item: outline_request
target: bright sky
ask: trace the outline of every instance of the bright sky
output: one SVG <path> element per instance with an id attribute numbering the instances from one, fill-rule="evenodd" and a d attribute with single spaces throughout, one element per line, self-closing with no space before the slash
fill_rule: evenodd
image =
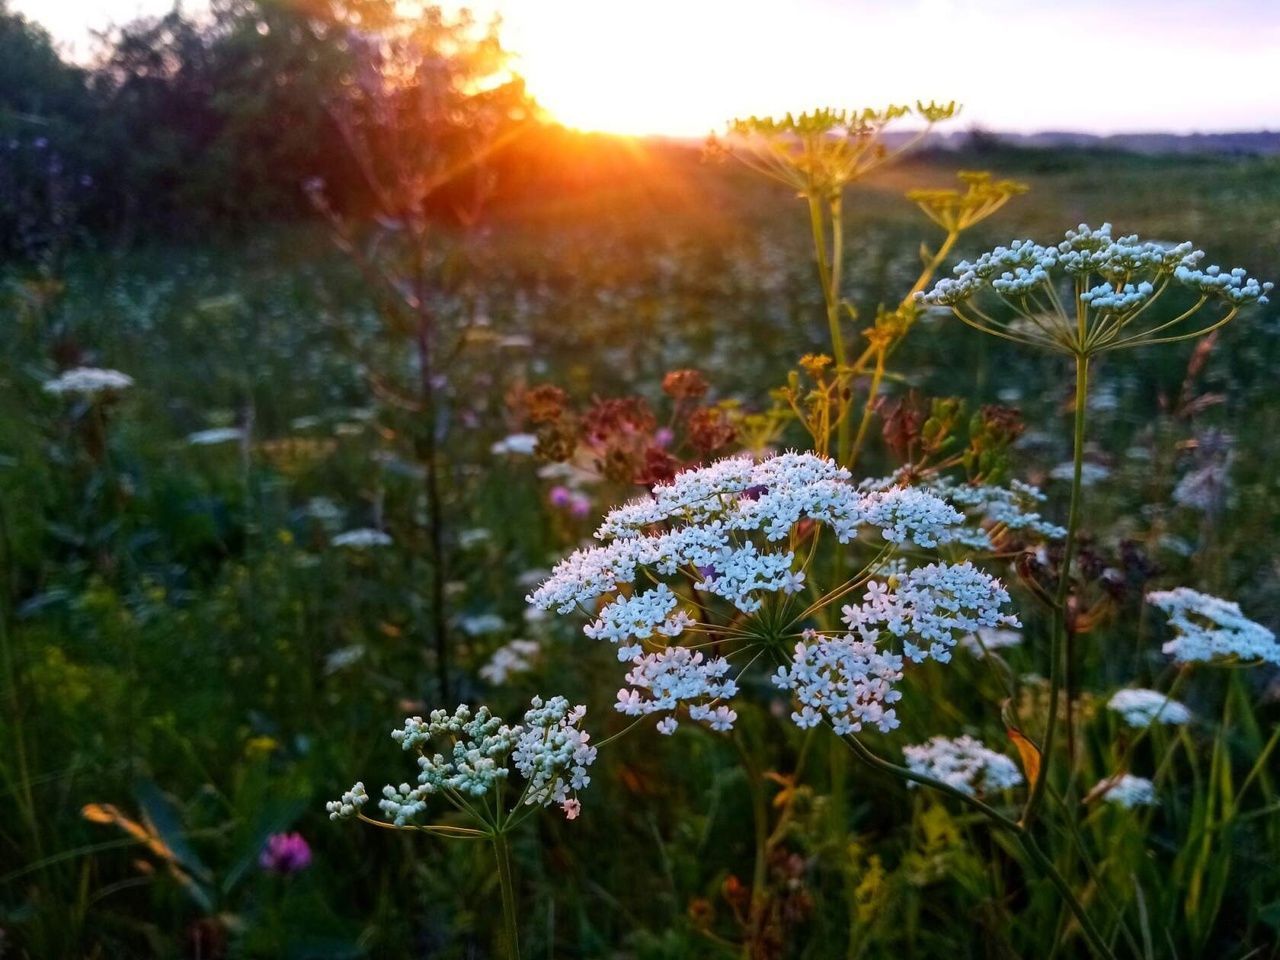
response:
<path id="1" fill-rule="evenodd" d="M 580 128 L 635 134 L 703 135 L 733 115 L 773 113 L 819 105 L 852 106 L 953 98 L 966 105 L 960 124 L 1021 131 L 1074 129 L 1101 133 L 1162 130 L 1175 132 L 1280 129 L 1280 98 L 1274 81 L 1280 57 L 1280 0 L 852 0 L 473 0 L 473 10 L 503 14 L 505 39 L 535 96 L 561 121 Z M 43 22 L 81 58 L 88 54 L 88 30 L 169 8 L 171 0 L 11 0 L 14 8 Z M 186 9 L 199 9 L 203 0 L 186 0 Z"/>

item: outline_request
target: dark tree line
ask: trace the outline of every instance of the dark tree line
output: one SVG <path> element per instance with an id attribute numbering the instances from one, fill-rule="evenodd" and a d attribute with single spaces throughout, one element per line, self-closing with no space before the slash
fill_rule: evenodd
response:
<path id="1" fill-rule="evenodd" d="M 20 256 L 80 233 L 121 238 L 188 233 L 314 215 L 306 185 L 323 184 L 326 202 L 348 217 L 383 212 L 395 201 L 385 195 L 389 171 L 415 170 L 448 180 L 427 192 L 442 217 L 470 217 L 473 197 L 493 194 L 496 179 L 518 192 L 522 178 L 545 175 L 555 167 L 545 159 L 552 140 L 569 135 L 541 125 L 520 80 L 504 73 L 505 56 L 491 25 L 446 16 L 429 5 L 409 16 L 391 0 L 215 0 L 210 15 L 196 19 L 179 12 L 127 24 L 103 36 L 92 66 L 64 62 L 46 32 L 0 2 L 0 256 Z M 404 46 L 418 45 L 418 55 L 406 59 Z M 391 131 L 393 136 L 369 136 L 370 130 Z"/>

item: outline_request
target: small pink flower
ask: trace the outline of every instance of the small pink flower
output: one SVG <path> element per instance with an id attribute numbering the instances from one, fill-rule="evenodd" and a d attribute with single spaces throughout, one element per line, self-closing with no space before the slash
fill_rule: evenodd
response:
<path id="1" fill-rule="evenodd" d="M 561 806 L 567 820 L 574 820 L 579 816 L 581 808 L 580 800 L 574 798 L 569 798 L 564 801 Z"/>
<path id="2" fill-rule="evenodd" d="M 653 440 L 654 446 L 664 449 L 670 446 L 674 439 L 674 433 L 669 427 L 661 427 L 654 433 Z"/>
<path id="3" fill-rule="evenodd" d="M 307 869 L 312 862 L 312 854 L 308 844 L 300 833 L 274 833 L 269 836 L 260 856 L 259 866 L 266 871 L 282 874 L 291 874 Z"/>
<path id="4" fill-rule="evenodd" d="M 549 503 L 554 507 L 563 509 L 569 507 L 572 501 L 573 493 L 568 487 L 561 485 L 557 485 L 550 490 L 548 495 Z"/>

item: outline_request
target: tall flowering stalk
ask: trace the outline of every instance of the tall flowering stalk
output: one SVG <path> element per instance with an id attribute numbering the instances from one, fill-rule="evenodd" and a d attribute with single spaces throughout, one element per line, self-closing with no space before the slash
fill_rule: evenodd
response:
<path id="1" fill-rule="evenodd" d="M 930 291 L 915 294 L 922 305 L 946 307 L 968 326 L 1009 341 L 1070 356 L 1074 359 L 1075 381 L 1072 478 L 1065 545 L 1052 610 L 1050 693 L 1041 751 L 1046 758 L 1053 756 L 1063 678 L 1071 675 L 1073 637 L 1068 611 L 1081 510 L 1090 360 L 1109 351 L 1188 340 L 1210 334 L 1229 322 L 1248 304 L 1264 304 L 1273 285 L 1251 278 L 1243 268 L 1198 267 L 1205 254 L 1189 242 L 1169 245 L 1141 241 L 1135 234 L 1114 239 L 1110 223 L 1096 230 L 1082 224 L 1056 245 L 1044 246 L 1024 239 L 956 265 L 954 278 L 941 279 Z M 1036 778 L 1021 817 L 1023 826 L 1031 825 L 1045 794 L 1047 776 Z M 1154 308 L 1159 302 L 1173 305 L 1176 315 L 1167 320 Z"/>
<path id="2" fill-rule="evenodd" d="M 865 441 L 889 354 L 912 324 L 915 316 L 914 295 L 925 288 L 963 231 L 998 211 L 1008 200 L 1028 189 L 1024 185 L 978 172 L 960 173 L 965 189 L 916 190 L 907 194 L 945 234 L 933 252 L 922 245 L 922 270 L 914 285 L 894 308 L 878 310 L 874 322 L 860 331 L 868 344 L 858 353 L 846 340 L 845 326 L 857 323 L 857 310 L 843 295 L 843 273 L 845 241 L 844 196 L 847 188 L 920 144 L 936 124 L 955 117 L 960 109 L 954 101 L 942 105 L 934 102 L 852 110 L 821 109 L 780 118 L 754 116 L 731 121 L 724 141 L 713 140 L 713 147 L 727 151 L 754 170 L 790 188 L 806 203 L 835 370 L 832 380 L 818 388 L 831 410 L 821 418 L 821 430 L 814 435 L 816 448 L 825 454 L 831 431 L 836 435 L 836 461 L 852 468 Z M 892 148 L 886 142 L 885 133 L 896 121 L 915 116 L 925 124 Z M 856 433 L 853 428 L 853 382 L 866 374 L 871 378 Z"/>
<path id="3" fill-rule="evenodd" d="M 450 839 L 487 839 L 492 845 L 501 894 L 506 946 L 510 957 L 519 957 L 519 922 L 507 835 L 541 808 L 557 804 L 569 820 L 576 819 L 581 809 L 578 793 L 590 784 L 589 770 L 598 753 L 581 724 L 587 710 L 558 696 L 547 700 L 535 696 L 520 725 L 509 726 L 483 706 L 474 711 L 462 704 L 451 714 L 444 710 L 433 711 L 427 720 L 413 716 L 390 735 L 407 752 L 416 753 L 418 773 L 414 784 L 385 785 L 377 805 L 386 819 L 369 818 L 363 811 L 370 798 L 361 781 L 326 806 L 331 820 L 355 819 L 386 829 L 414 832 Z M 422 816 L 441 801 L 469 825 L 447 822 L 421 823 Z M 524 782 L 517 792 L 509 787 L 513 770 Z"/>
<path id="4" fill-rule="evenodd" d="M 792 699 L 791 721 L 801 729 L 829 726 L 864 764 L 955 797 L 1014 835 L 1029 860 L 1060 892 L 1100 957 L 1112 954 L 1069 885 L 1022 824 L 997 809 L 995 797 L 1022 781 L 1013 762 L 967 737 L 908 749 L 906 767 L 875 754 L 860 735 L 870 727 L 885 733 L 899 726 L 900 683 L 915 664 L 930 660 L 947 663 L 956 644 L 976 631 L 1018 626 L 1004 585 L 969 561 L 954 557 L 984 534 L 966 525 L 966 515 L 926 489 L 854 483 L 848 470 L 813 454 L 790 453 L 759 461 L 735 457 L 681 473 L 650 496 L 611 510 L 596 533 L 601 545 L 579 550 L 561 562 L 528 600 L 537 608 L 584 615 L 586 636 L 615 645 L 619 660 L 630 664 L 615 709 L 640 723 L 653 716 L 658 733 L 672 735 L 685 717 L 719 732 L 733 730 L 745 675 L 762 660 L 773 684 Z M 837 553 L 855 556 L 854 574 L 821 584 L 822 571 L 841 568 L 814 561 L 821 544 L 833 539 Z M 819 615 L 839 607 L 842 627 L 825 630 Z M 946 555 L 926 564 L 912 559 L 932 550 Z M 752 897 L 753 929 L 758 929 L 759 890 Z"/>

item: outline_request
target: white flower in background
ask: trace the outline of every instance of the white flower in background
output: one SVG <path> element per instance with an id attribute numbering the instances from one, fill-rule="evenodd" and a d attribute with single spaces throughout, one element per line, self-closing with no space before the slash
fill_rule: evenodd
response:
<path id="1" fill-rule="evenodd" d="M 981 628 L 976 633 L 967 635 L 961 638 L 959 642 L 962 647 L 975 656 L 982 656 L 984 651 L 990 652 L 1020 646 L 1023 639 L 1022 634 L 1018 630 L 1005 629 Z"/>
<path id="2" fill-rule="evenodd" d="M 923 744 L 904 747 L 904 754 L 910 771 L 941 781 L 967 794 L 990 793 L 1008 789 L 1023 782 L 1023 777 L 1013 760 L 988 748 L 980 741 L 966 734 L 955 739 L 936 736 Z"/>
<path id="3" fill-rule="evenodd" d="M 333 674 L 353 665 L 364 657 L 367 648 L 361 644 L 355 644 L 333 650 L 325 657 L 324 670 L 326 674 Z"/>
<path id="4" fill-rule="evenodd" d="M 1260 659 L 1280 666 L 1280 647 L 1272 631 L 1244 616 L 1238 604 L 1184 587 L 1172 590 L 1151 592 L 1146 600 L 1165 612 L 1177 635 L 1161 648 L 1179 663 L 1200 662 L 1233 657 L 1248 661 Z"/>
<path id="5" fill-rule="evenodd" d="M 458 617 L 457 623 L 461 630 L 470 636 L 482 636 L 500 632 L 506 629 L 508 624 L 502 617 L 494 613 L 493 612 Z"/>
<path id="6" fill-rule="evenodd" d="M 460 531 L 458 535 L 458 542 L 461 549 L 466 550 L 492 540 L 492 532 L 486 528 L 470 528 L 465 530 Z"/>
<path id="7" fill-rule="evenodd" d="M 390 546 L 393 542 L 392 538 L 385 532 L 371 528 L 359 528 L 340 533 L 332 539 L 332 546 L 360 550 Z"/>
<path id="8" fill-rule="evenodd" d="M 494 685 L 502 685 L 511 676 L 527 672 L 533 668 L 534 661 L 540 652 L 540 647 L 537 642 L 525 639 L 515 639 L 497 649 L 486 664 L 480 668 L 478 672 L 481 678 Z"/>
<path id="9" fill-rule="evenodd" d="M 1130 688 L 1117 691 L 1109 700 L 1107 706 L 1121 715 L 1129 726 L 1137 728 L 1145 728 L 1156 722 L 1171 724 L 1185 724 L 1192 718 L 1191 711 L 1182 703 L 1170 699 L 1164 694 L 1154 690 L 1138 688 Z"/>
<path id="10" fill-rule="evenodd" d="M 492 444 L 489 451 L 495 455 L 529 456 L 533 454 L 538 443 L 536 435 L 525 433 L 516 433 L 508 436 Z"/>
<path id="11" fill-rule="evenodd" d="M 1110 468 L 1100 464 L 1089 462 L 1083 462 L 1081 472 L 1081 482 L 1083 486 L 1091 486 L 1109 477 L 1111 473 Z M 1074 476 L 1074 462 L 1066 461 L 1054 467 L 1049 474 L 1050 478 L 1059 481 L 1072 481 Z"/>
<path id="12" fill-rule="evenodd" d="M 1090 792 L 1090 796 L 1101 796 L 1105 801 L 1130 809 L 1141 806 L 1156 806 L 1159 802 L 1151 780 L 1127 774 L 1101 781 Z"/>
<path id="13" fill-rule="evenodd" d="M 117 370 L 87 367 L 78 367 L 65 371 L 53 380 L 46 381 L 43 385 L 43 390 L 47 393 L 59 396 L 78 395 L 93 399 L 100 395 L 122 391 L 135 385 L 133 378 Z"/>
<path id="14" fill-rule="evenodd" d="M 224 428 L 213 428 L 191 433 L 186 438 L 187 444 L 193 446 L 209 446 L 241 441 L 246 437 L 243 428 L 226 427 Z"/>
<path id="15" fill-rule="evenodd" d="M 1229 475 L 1231 460 L 1229 456 L 1222 461 L 1207 464 L 1184 475 L 1173 490 L 1172 499 L 1181 506 L 1205 512 L 1220 510 L 1224 503 L 1229 487 Z"/>
<path id="16" fill-rule="evenodd" d="M 335 529 L 342 521 L 344 514 L 342 510 L 332 499 L 318 496 L 309 499 L 304 509 L 305 515 L 317 521 L 323 526 L 330 529 Z"/>

